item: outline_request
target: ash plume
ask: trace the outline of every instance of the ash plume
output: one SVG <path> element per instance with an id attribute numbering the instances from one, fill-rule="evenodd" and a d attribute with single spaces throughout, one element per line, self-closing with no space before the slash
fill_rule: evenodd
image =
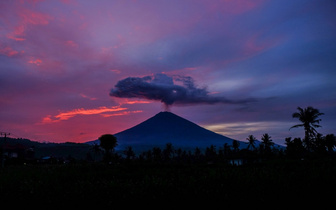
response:
<path id="1" fill-rule="evenodd" d="M 122 98 L 139 98 L 151 100 L 160 101 L 164 104 L 167 110 L 172 105 L 182 105 L 205 104 L 213 104 L 217 103 L 232 104 L 237 104 L 246 103 L 251 101 L 250 99 L 246 100 L 236 101 L 230 100 L 224 97 L 216 97 L 210 95 L 206 88 L 201 88 L 196 86 L 193 79 L 188 76 L 184 76 L 176 75 L 171 77 L 165 74 L 155 74 L 154 76 L 134 77 L 129 77 L 125 79 L 119 81 L 115 86 L 110 92 L 110 96 Z"/>

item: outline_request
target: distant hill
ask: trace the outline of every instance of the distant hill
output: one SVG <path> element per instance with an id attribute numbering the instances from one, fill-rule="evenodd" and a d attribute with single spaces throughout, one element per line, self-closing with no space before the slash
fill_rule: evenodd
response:
<path id="1" fill-rule="evenodd" d="M 57 158 L 61 157 L 65 158 L 70 157 L 77 159 L 85 159 L 87 154 L 90 150 L 91 146 L 86 144 L 78 143 L 67 142 L 65 143 L 44 143 L 28 140 L 30 139 L 14 138 L 8 138 L 7 136 L 6 145 L 10 145 L 14 146 L 17 145 L 22 145 L 26 147 L 33 147 L 35 152 L 35 158 L 39 158 L 47 156 L 51 156 Z M 0 149 L 4 143 L 4 138 L 0 136 Z"/>
<path id="2" fill-rule="evenodd" d="M 114 134 L 117 138 L 118 144 L 117 150 L 121 150 L 128 146 L 132 146 L 133 149 L 138 150 L 152 149 L 154 147 L 163 147 L 168 143 L 172 143 L 173 146 L 177 148 L 188 148 L 193 149 L 197 147 L 204 148 L 213 145 L 218 147 L 223 147 L 224 144 L 232 145 L 233 139 L 229 138 L 206 129 L 190 121 L 170 112 L 161 112 L 147 120 L 133 127 L 118 133 Z M 246 142 L 240 142 L 240 148 L 246 148 Z M 96 143 L 99 144 L 99 140 L 95 140 L 87 143 L 92 144 Z"/>

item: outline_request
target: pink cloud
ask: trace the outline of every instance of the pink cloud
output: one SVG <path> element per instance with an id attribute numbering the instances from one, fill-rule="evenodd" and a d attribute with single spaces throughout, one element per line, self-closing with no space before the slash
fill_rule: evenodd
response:
<path id="1" fill-rule="evenodd" d="M 26 40 L 25 35 L 26 30 L 32 25 L 48 25 L 50 20 L 54 20 L 53 19 L 50 15 L 38 12 L 33 11 L 25 8 L 17 8 L 16 12 L 18 16 L 16 26 L 15 26 L 13 31 L 7 34 L 7 38 L 12 39 L 18 41 L 22 41 Z"/>
<path id="2" fill-rule="evenodd" d="M 143 100 L 135 100 L 129 99 L 119 98 L 121 99 L 116 99 L 119 103 L 120 105 L 125 104 L 147 104 L 152 103 L 151 101 Z"/>
<path id="3" fill-rule="evenodd" d="M 136 110 L 134 111 L 126 111 L 118 113 L 110 114 L 102 114 L 103 117 L 106 117 L 119 116 L 127 115 L 135 113 L 140 113 L 144 111 L 140 110 Z"/>
<path id="4" fill-rule="evenodd" d="M 277 36 L 271 39 L 263 39 L 262 36 L 263 33 L 262 32 L 258 32 L 246 38 L 246 40 L 243 46 L 242 53 L 242 55 L 248 56 L 257 54 L 268 49 L 277 45 L 285 38 L 281 37 L 277 37 Z"/>
<path id="5" fill-rule="evenodd" d="M 110 71 L 114 73 L 119 74 L 121 73 L 121 71 L 117 69 L 110 69 Z"/>
<path id="6" fill-rule="evenodd" d="M 65 120 L 67 120 L 78 115 L 94 115 L 101 114 L 107 112 L 115 112 L 125 110 L 128 108 L 124 108 L 117 106 L 111 107 L 109 108 L 104 106 L 102 107 L 101 107 L 93 109 L 87 109 L 81 108 L 63 112 L 61 112 L 57 115 L 54 116 L 48 115 L 42 119 L 42 124 L 45 124 L 59 122 Z"/>
<path id="7" fill-rule="evenodd" d="M 7 37 L 7 38 L 12 39 L 16 41 L 23 41 L 27 39 L 23 38 L 25 29 L 26 28 L 22 25 L 18 25 L 20 26 L 15 27 L 14 31 L 8 34 Z"/>
<path id="8" fill-rule="evenodd" d="M 71 40 L 67 40 L 69 41 L 65 41 L 65 45 L 71 47 L 76 47 L 74 48 L 78 47 L 78 45 L 75 41 Z"/>
<path id="9" fill-rule="evenodd" d="M 92 101 L 97 100 L 97 98 L 88 96 L 82 93 L 81 92 L 80 96 L 87 99 L 92 100 Z"/>
<path id="10" fill-rule="evenodd" d="M 16 55 L 20 53 L 19 52 L 15 50 L 8 46 L 6 47 L 1 48 L 1 45 L 0 48 L 0 54 L 7 55 L 5 56 L 11 57 Z"/>
<path id="11" fill-rule="evenodd" d="M 128 101 L 124 103 L 126 104 L 147 104 L 152 102 L 148 101 L 143 101 L 140 100 L 136 101 Z"/>
<path id="12" fill-rule="evenodd" d="M 41 59 L 31 59 L 33 60 L 29 60 L 28 63 L 30 64 L 34 64 L 38 66 L 42 64 L 43 63 Z"/>
<path id="13" fill-rule="evenodd" d="M 49 24 L 49 21 L 53 19 L 53 18 L 46 14 L 41 13 L 32 11 L 27 9 L 22 9 L 20 13 L 20 15 L 22 18 L 22 24 L 25 25 L 29 24 L 36 25 L 45 25 Z"/>

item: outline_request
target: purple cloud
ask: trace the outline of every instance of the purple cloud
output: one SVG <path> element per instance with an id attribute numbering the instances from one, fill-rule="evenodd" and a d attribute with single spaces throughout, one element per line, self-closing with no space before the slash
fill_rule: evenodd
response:
<path id="1" fill-rule="evenodd" d="M 226 99 L 228 98 L 210 95 L 206 88 L 200 88 L 195 85 L 194 81 L 191 77 L 178 75 L 171 77 L 165 74 L 155 74 L 154 76 L 136 77 L 129 77 L 125 79 L 119 81 L 111 91 L 110 94 L 112 96 L 122 98 L 141 98 L 151 100 L 161 101 L 167 107 L 168 107 L 174 104 L 176 105 L 211 104 L 215 104 L 219 103 L 226 104 L 244 104 L 255 100 L 249 99 L 241 100 L 237 101 Z"/>

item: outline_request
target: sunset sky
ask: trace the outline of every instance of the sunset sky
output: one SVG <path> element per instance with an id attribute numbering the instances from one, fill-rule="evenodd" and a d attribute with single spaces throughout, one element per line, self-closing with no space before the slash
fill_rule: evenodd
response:
<path id="1" fill-rule="evenodd" d="M 234 139 L 243 140 L 252 133 L 259 140 L 262 134 L 268 133 L 276 143 L 282 143 L 286 137 L 304 137 L 304 132 L 302 128 L 288 129 L 300 121 L 291 117 L 298 107 L 314 106 L 324 113 L 319 130 L 323 135 L 336 132 L 336 1 L 332 0 L 102 0 L 96 1 L 86 0 L 29 0 L 0 1 L 0 131 L 12 133 L 10 137 L 53 142 L 84 142 L 97 139 L 101 135 L 107 133 L 113 134 L 131 127 L 166 109 L 201 126 Z M 157 98 L 120 96 L 120 90 L 115 85 L 126 85 L 127 78 L 143 82 L 155 87 L 176 87 L 187 90 L 189 95 L 202 94 L 202 97 L 175 101 L 167 106 Z"/>

